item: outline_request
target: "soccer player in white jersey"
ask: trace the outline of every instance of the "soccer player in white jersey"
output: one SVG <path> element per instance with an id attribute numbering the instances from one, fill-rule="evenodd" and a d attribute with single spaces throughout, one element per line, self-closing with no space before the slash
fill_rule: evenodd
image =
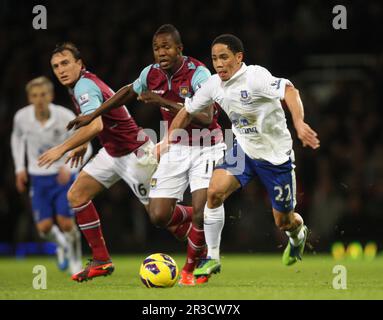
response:
<path id="1" fill-rule="evenodd" d="M 286 119 L 280 100 L 285 102 L 291 114 L 297 134 L 303 145 L 315 149 L 319 147 L 317 135 L 304 120 L 304 110 L 298 91 L 289 80 L 272 76 L 268 70 L 260 66 L 254 65 L 247 66 L 243 61 L 244 48 L 241 40 L 232 35 L 226 34 L 218 37 L 212 42 L 212 59 L 214 68 L 217 73 L 209 78 L 201 87 L 194 96 L 185 100 L 185 106 L 175 118 L 169 131 L 168 141 L 164 141 L 162 153 L 180 128 L 184 128 L 191 120 L 195 114 L 214 102 L 219 103 L 231 120 L 233 133 L 237 137 L 232 149 L 227 153 L 223 162 L 215 168 L 208 190 L 208 198 L 204 213 L 204 228 L 208 252 L 207 259 L 201 262 L 194 272 L 195 277 L 209 275 L 220 270 L 220 262 L 219 249 L 225 213 L 223 204 L 227 197 L 239 188 L 243 187 L 253 178 L 257 176 L 265 186 L 272 204 L 273 214 L 276 226 L 290 237 L 282 259 L 284 265 L 291 265 L 302 258 L 308 231 L 301 216 L 295 212 L 296 199 L 294 155 L 291 136 L 286 124 Z"/>
<path id="2" fill-rule="evenodd" d="M 78 271 L 81 267 L 81 238 L 73 217 L 73 213 L 67 201 L 66 194 L 75 177 L 77 169 L 71 169 L 70 164 L 65 164 L 65 160 L 56 163 L 47 170 L 38 167 L 38 158 L 43 152 L 66 139 L 69 134 L 66 129 L 66 123 L 75 117 L 74 113 L 64 107 L 53 104 L 53 85 L 47 77 L 39 77 L 29 81 L 26 87 L 29 105 L 21 109 L 15 114 L 11 142 L 12 152 L 14 160 L 16 177 L 16 188 L 21 193 L 26 192 L 28 180 L 30 179 L 30 194 L 35 224 L 39 233 L 42 238 L 55 242 L 57 246 L 58 265 L 61 270 L 69 269 L 72 274 Z M 27 154 L 27 168 L 25 161 L 25 154 Z M 77 159 L 79 163 L 83 159 Z"/>

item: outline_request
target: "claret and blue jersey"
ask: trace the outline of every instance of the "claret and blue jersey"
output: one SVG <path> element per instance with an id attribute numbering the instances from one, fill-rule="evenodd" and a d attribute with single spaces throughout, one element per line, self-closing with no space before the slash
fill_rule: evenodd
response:
<path id="1" fill-rule="evenodd" d="M 182 65 L 174 74 L 170 76 L 160 68 L 159 64 L 152 64 L 143 69 L 138 79 L 133 84 L 133 89 L 138 95 L 145 91 L 149 90 L 169 100 L 183 104 L 186 98 L 192 97 L 198 90 L 201 86 L 211 75 L 210 71 L 199 61 L 191 57 L 184 56 Z M 213 120 L 209 127 L 210 131 L 216 130 L 219 134 L 212 135 L 212 145 L 222 141 L 222 137 L 221 128 L 217 122 L 218 116 L 218 107 L 214 104 L 214 111 Z M 175 116 L 165 107 L 161 107 L 161 113 L 164 121 L 167 121 L 169 127 Z M 189 142 L 193 142 L 192 135 L 192 130 L 203 128 L 192 122 L 186 129 L 189 135 Z"/>
<path id="2" fill-rule="evenodd" d="M 131 153 L 148 141 L 148 137 L 144 134 L 140 134 L 142 128 L 138 127 L 135 121 L 130 114 L 125 106 L 121 106 L 113 109 L 102 115 L 103 129 L 98 136 L 101 143 L 109 155 L 113 157 L 119 157 Z M 73 101 L 79 114 L 89 114 L 99 107 L 103 103 L 114 95 L 114 91 L 94 74 L 88 71 L 83 70 L 80 78 L 70 92 Z"/>

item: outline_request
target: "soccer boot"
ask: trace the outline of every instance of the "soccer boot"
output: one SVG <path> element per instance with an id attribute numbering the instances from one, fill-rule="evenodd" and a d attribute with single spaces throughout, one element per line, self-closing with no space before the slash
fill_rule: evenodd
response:
<path id="1" fill-rule="evenodd" d="M 209 279 L 209 276 L 201 275 L 197 277 L 195 277 L 196 284 L 198 285 L 207 283 Z M 200 262 L 202 259 L 206 259 L 207 255 L 207 247 L 205 247 L 202 252 L 199 258 L 198 259 Z M 197 262 L 197 267 L 199 264 L 199 262 Z"/>
<path id="2" fill-rule="evenodd" d="M 308 234 L 308 229 L 304 224 L 303 226 L 304 238 L 299 246 L 293 246 L 289 240 L 287 246 L 285 249 L 282 257 L 282 261 L 284 265 L 288 266 L 292 265 L 298 261 L 298 260 L 302 260 L 302 258 Z"/>
<path id="3" fill-rule="evenodd" d="M 72 276 L 72 280 L 79 282 L 87 281 L 100 276 L 106 276 L 112 274 L 114 270 L 114 266 L 111 260 L 104 262 L 91 259 L 89 259 L 89 261 L 84 269 L 77 273 L 73 275 Z"/>
<path id="4" fill-rule="evenodd" d="M 196 277 L 196 284 L 199 285 L 207 283 L 209 279 L 209 276 L 205 276 L 204 275 Z"/>
<path id="5" fill-rule="evenodd" d="M 181 286 L 195 286 L 196 282 L 195 283 L 195 278 L 193 274 L 193 272 L 187 272 L 186 270 L 182 270 L 180 276 L 180 280 L 179 278 L 178 284 Z"/>
<path id="6" fill-rule="evenodd" d="M 201 258 L 196 268 L 193 273 L 197 280 L 197 283 L 201 284 L 207 282 L 207 279 L 203 279 L 205 278 L 209 278 L 212 274 L 219 273 L 221 269 L 221 265 L 219 261 L 215 259 L 207 258 Z M 199 280 L 198 279 L 198 278 L 203 277 L 204 277 Z"/>

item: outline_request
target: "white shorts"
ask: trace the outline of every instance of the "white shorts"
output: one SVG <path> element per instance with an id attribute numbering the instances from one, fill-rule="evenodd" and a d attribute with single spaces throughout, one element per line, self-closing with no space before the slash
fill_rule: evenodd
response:
<path id="1" fill-rule="evenodd" d="M 192 193 L 196 190 L 208 188 L 214 167 L 221 158 L 223 158 L 226 147 L 226 143 L 219 143 L 219 144 L 207 147 L 191 146 L 176 144 L 171 145 L 169 151 L 161 157 L 158 167 L 151 180 L 151 185 L 149 195 L 150 198 L 173 198 L 182 201 L 184 192 L 189 184 Z"/>
<path id="2" fill-rule="evenodd" d="M 127 155 L 119 157 L 113 157 L 108 154 L 104 148 L 100 149 L 99 153 L 82 169 L 87 173 L 107 188 L 109 188 L 122 178 L 130 187 L 139 200 L 145 205 L 149 203 L 148 195 L 151 178 L 157 167 L 157 161 L 153 154 L 154 143 L 150 140 L 136 150 L 138 152 L 133 152 Z"/>

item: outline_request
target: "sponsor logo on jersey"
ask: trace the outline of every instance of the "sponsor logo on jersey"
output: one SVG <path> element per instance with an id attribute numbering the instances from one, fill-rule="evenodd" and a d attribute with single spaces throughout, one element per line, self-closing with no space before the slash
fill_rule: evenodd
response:
<path id="1" fill-rule="evenodd" d="M 235 112 L 232 112 L 229 117 L 234 127 L 242 134 L 254 133 L 258 133 L 258 132 L 255 126 L 255 119 L 250 119 L 250 118 Z"/>
<path id="2" fill-rule="evenodd" d="M 241 97 L 240 99 L 243 104 L 249 104 L 251 101 L 251 97 L 248 91 L 246 90 L 241 90 L 240 93 Z"/>
<path id="3" fill-rule="evenodd" d="M 89 102 L 89 94 L 87 93 L 84 94 L 79 97 L 79 102 L 80 106 L 81 106 Z"/>
<path id="4" fill-rule="evenodd" d="M 165 92 L 165 90 L 151 90 L 151 92 L 152 92 L 159 95 L 163 95 Z"/>
<path id="5" fill-rule="evenodd" d="M 189 87 L 187 86 L 180 86 L 179 89 L 179 96 L 182 98 L 190 97 L 191 95 L 190 90 L 189 92 Z"/>
<path id="6" fill-rule="evenodd" d="M 270 84 L 272 86 L 276 86 L 276 90 L 278 90 L 280 87 L 281 79 L 277 79 L 279 80 L 276 80 Z"/>

